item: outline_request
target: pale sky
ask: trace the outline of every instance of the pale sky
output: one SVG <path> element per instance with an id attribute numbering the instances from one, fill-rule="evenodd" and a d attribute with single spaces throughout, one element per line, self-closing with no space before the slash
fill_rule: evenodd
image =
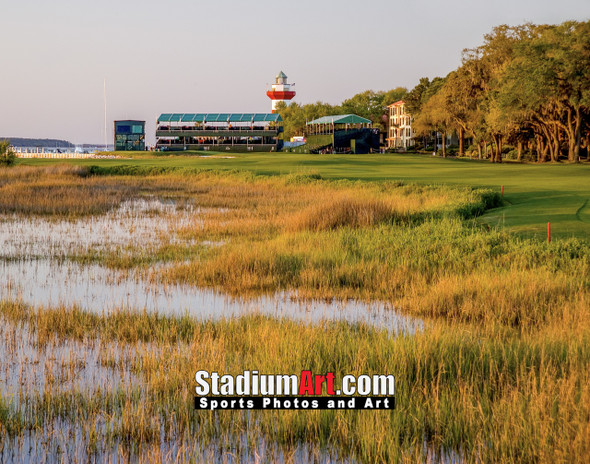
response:
<path id="1" fill-rule="evenodd" d="M 297 103 L 321 101 L 336 104 L 364 90 L 386 90 L 400 86 L 412 89 L 421 77 L 444 76 L 459 65 L 462 49 L 481 45 L 484 35 L 498 24 L 547 23 L 590 19 L 590 0 L 371 0 L 227 1 L 177 0 L 0 0 L 0 136 L 66 139 L 74 143 L 101 143 L 104 139 L 103 83 L 106 78 L 107 96 L 108 143 L 112 143 L 112 128 L 114 119 L 145 119 L 149 144 L 154 143 L 155 119 L 163 112 L 269 112 L 271 104 L 265 92 L 281 69 L 295 85 Z"/>

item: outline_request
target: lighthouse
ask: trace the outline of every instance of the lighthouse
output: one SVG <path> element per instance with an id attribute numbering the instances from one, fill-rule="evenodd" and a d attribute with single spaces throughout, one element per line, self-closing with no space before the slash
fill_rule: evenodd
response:
<path id="1" fill-rule="evenodd" d="M 287 81 L 287 76 L 281 71 L 276 77 L 276 82 L 272 86 L 272 90 L 267 91 L 267 95 L 272 101 L 272 112 L 275 114 L 278 103 L 281 102 L 289 103 L 289 101 L 295 97 L 296 93 L 295 91 L 290 90 L 291 86 Z"/>

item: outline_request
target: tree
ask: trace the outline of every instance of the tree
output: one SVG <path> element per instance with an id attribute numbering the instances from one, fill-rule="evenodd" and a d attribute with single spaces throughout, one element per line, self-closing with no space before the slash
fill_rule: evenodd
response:
<path id="1" fill-rule="evenodd" d="M 426 145 L 426 137 L 434 131 L 435 133 L 435 146 L 436 144 L 436 132 L 443 131 L 443 156 L 446 156 L 446 147 L 444 141 L 449 124 L 449 120 L 444 99 L 438 94 L 445 83 L 445 78 L 436 77 L 431 81 L 427 78 L 421 78 L 419 84 L 407 94 L 404 100 L 406 112 L 411 115 L 413 121 L 412 126 L 416 134 L 421 134 L 424 138 L 424 145 Z"/>
<path id="2" fill-rule="evenodd" d="M 17 158 L 16 155 L 12 149 L 8 140 L 0 141 L 0 165 L 9 166 L 15 164 Z"/>
<path id="3" fill-rule="evenodd" d="M 334 114 L 341 114 L 339 108 L 322 102 L 318 102 L 304 105 L 300 105 L 295 102 L 288 106 L 282 102 L 277 105 L 277 110 L 283 119 L 284 135 L 285 139 L 289 139 L 291 136 L 305 135 L 306 123 L 323 116 Z"/>
<path id="4" fill-rule="evenodd" d="M 511 26 L 503 25 L 495 27 L 492 32 L 484 36 L 484 44 L 477 48 L 464 50 L 462 67 L 458 71 L 458 77 L 467 81 L 463 83 L 458 82 L 460 91 L 466 92 L 466 100 L 471 102 L 469 110 L 462 114 L 458 113 L 456 119 L 463 124 L 469 122 L 468 126 L 475 140 L 479 143 L 483 142 L 485 147 L 489 141 L 493 141 L 493 150 L 489 161 L 496 162 L 502 162 L 502 148 L 503 140 L 509 136 L 514 127 L 514 120 L 504 113 L 498 99 L 500 82 L 505 74 L 507 68 L 513 59 L 515 47 L 522 41 L 527 39 L 534 33 L 536 26 L 529 24 L 518 26 Z"/>
<path id="5" fill-rule="evenodd" d="M 448 75 L 444 86 L 445 106 L 454 126 L 458 129 L 459 143 L 459 155 L 463 156 L 465 152 L 465 135 L 471 136 L 478 144 L 481 158 L 481 148 L 479 144 L 478 136 L 482 132 L 483 120 L 482 106 L 483 90 L 481 86 L 481 78 L 478 70 L 473 61 L 467 61 L 459 68 Z"/>
<path id="6" fill-rule="evenodd" d="M 411 91 L 407 93 L 404 100 L 405 104 L 405 108 L 408 113 L 414 116 L 418 115 L 423 105 L 427 99 L 426 92 L 430 86 L 430 81 L 428 77 L 424 77 L 419 80 L 419 82 Z"/>
<path id="7" fill-rule="evenodd" d="M 407 97 L 408 91 L 405 87 L 398 87 L 387 91 L 383 93 L 383 106 L 386 107 L 398 101 L 403 100 Z"/>
<path id="8" fill-rule="evenodd" d="M 334 106 L 327 103 L 319 102 L 302 105 L 295 103 L 287 106 L 283 103 L 278 103 L 277 110 L 284 122 L 284 137 L 289 138 L 296 135 L 301 135 L 305 134 L 306 123 L 313 120 L 327 115 L 356 114 L 371 120 L 374 127 L 385 129 L 385 122 L 383 118 L 387 111 L 388 105 L 403 98 L 407 92 L 405 88 L 399 87 L 391 90 L 375 92 L 371 90 L 364 91 L 346 100 L 339 106 Z"/>
<path id="9" fill-rule="evenodd" d="M 442 155 L 446 158 L 446 138 L 447 134 L 452 127 L 452 120 L 450 114 L 447 110 L 446 105 L 446 96 L 443 89 L 439 87 L 439 90 L 429 98 L 422 108 L 418 115 L 414 119 L 413 126 L 416 133 L 422 134 L 426 134 L 433 131 L 442 133 Z"/>
<path id="10" fill-rule="evenodd" d="M 515 45 L 515 56 L 506 71 L 501 87 L 502 109 L 507 112 L 519 111 L 537 134 L 537 139 L 542 140 L 549 148 L 552 160 L 557 161 L 561 151 L 562 140 L 567 144 L 568 161 L 579 161 L 581 148 L 583 140 L 582 133 L 590 105 L 590 22 L 569 21 L 557 26 L 540 26 L 535 29 L 535 34 Z"/>
<path id="11" fill-rule="evenodd" d="M 379 91 L 377 92 L 370 90 L 365 91 L 355 95 L 351 98 L 344 101 L 340 107 L 341 114 L 356 114 L 371 120 L 374 126 L 386 131 L 386 124 L 383 117 L 387 112 L 387 105 L 403 99 L 407 92 L 407 89 L 400 87 L 388 91 Z"/>

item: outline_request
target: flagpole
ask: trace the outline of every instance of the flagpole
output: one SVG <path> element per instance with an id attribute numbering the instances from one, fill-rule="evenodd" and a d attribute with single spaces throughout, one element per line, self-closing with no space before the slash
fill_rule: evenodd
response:
<path id="1" fill-rule="evenodd" d="M 104 139 L 105 151 L 107 151 L 107 146 L 108 148 L 107 141 L 107 111 L 106 90 L 106 76 L 104 79 L 104 87 L 103 91 L 104 101 Z"/>

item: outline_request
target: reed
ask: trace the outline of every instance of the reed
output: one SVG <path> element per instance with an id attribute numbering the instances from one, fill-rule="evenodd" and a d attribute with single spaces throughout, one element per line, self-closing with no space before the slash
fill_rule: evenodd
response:
<path id="1" fill-rule="evenodd" d="M 163 286 L 179 283 L 213 287 L 238 295 L 285 290 L 300 298 L 352 298 L 389 301 L 404 312 L 426 318 L 424 331 L 395 336 L 382 329 L 326 321 L 315 325 L 255 316 L 216 321 L 124 311 L 96 315 L 76 307 L 33 308 L 12 300 L 0 302 L 0 318 L 6 333 L 3 349 L 13 356 L 23 336 L 37 353 L 52 352 L 57 346 L 101 347 L 97 362 L 91 355 L 50 359 L 36 369 L 43 370 L 43 389 L 28 386 L 26 368 L 16 397 L 0 399 L 0 433 L 8 440 L 24 440 L 28 433 L 52 443 L 65 422 L 79 431 L 86 456 L 118 456 L 128 460 L 189 462 L 229 452 L 246 461 L 260 449 L 251 443 L 272 443 L 274 460 L 289 459 L 304 444 L 365 462 L 430 462 L 447 455 L 461 461 L 511 463 L 585 462 L 590 452 L 590 300 L 590 246 L 585 240 L 567 239 L 549 244 L 489 228 L 479 223 L 476 216 L 500 203 L 497 195 L 486 190 L 456 187 L 323 180 L 313 173 L 265 178 L 242 173 L 190 172 L 95 177 L 96 172 L 61 168 L 54 172 L 17 167 L 0 174 L 0 190 L 8 191 L 3 212 L 46 214 L 54 216 L 93 214 L 113 207 L 126 196 L 159 195 L 202 208 L 176 231 L 184 242 L 153 247 L 81 253 L 73 258 L 124 268 L 141 266 L 155 284 Z M 235 374 L 254 368 L 264 373 L 333 372 L 337 374 L 395 374 L 397 410 L 390 412 L 317 411 L 263 411 L 255 414 L 193 411 L 193 374 L 200 369 Z M 77 371 L 95 362 L 110 381 L 85 389 L 72 386 Z M 115 189 L 107 200 L 59 200 L 60 196 L 94 192 L 95 188 Z M 151 270 L 149 266 L 163 261 L 167 266 Z M 0 361 L 0 369 L 10 371 L 5 361 Z"/>
<path id="2" fill-rule="evenodd" d="M 26 323 L 33 332 L 64 340 L 86 340 L 94 338 L 134 347 L 132 365 L 142 379 L 140 390 L 127 389 L 84 395 L 46 393 L 42 401 L 36 400 L 34 409 L 45 418 L 66 417 L 76 421 L 104 413 L 117 418 L 107 439 L 124 441 L 132 449 L 163 440 L 162 435 L 171 440 L 228 440 L 245 431 L 290 447 L 301 441 L 329 445 L 364 462 L 396 461 L 406 459 L 426 460 L 428 453 L 454 453 L 466 462 L 552 462 L 557 455 L 565 462 L 583 462 L 588 452 L 587 429 L 590 400 L 590 334 L 588 306 L 582 316 L 548 321 L 543 328 L 526 334 L 500 326 L 480 329 L 455 323 L 437 324 L 418 334 L 393 337 L 381 330 L 356 325 L 326 323 L 316 326 L 257 316 L 214 322 L 200 322 L 190 318 L 167 318 L 151 314 L 116 313 L 109 315 L 89 315 L 76 308 L 33 309 L 14 302 L 3 302 L 0 313 L 14 324 Z M 306 368 L 316 372 L 364 374 L 393 373 L 396 377 L 396 410 L 391 412 L 318 411 L 268 411 L 250 414 L 192 411 L 193 372 L 202 369 L 237 374 L 254 365 L 261 372 L 298 372 Z M 150 340 L 153 346 L 142 344 L 141 340 Z"/>
<path id="3" fill-rule="evenodd" d="M 105 180 L 89 177 L 88 169 L 70 166 L 53 166 L 44 168 L 18 167 L 8 169 L 0 169 L 0 213 L 12 213 L 41 215 L 74 216 L 103 213 L 117 205 L 125 198 L 132 194 L 133 190 L 129 187 L 114 181 Z"/>

